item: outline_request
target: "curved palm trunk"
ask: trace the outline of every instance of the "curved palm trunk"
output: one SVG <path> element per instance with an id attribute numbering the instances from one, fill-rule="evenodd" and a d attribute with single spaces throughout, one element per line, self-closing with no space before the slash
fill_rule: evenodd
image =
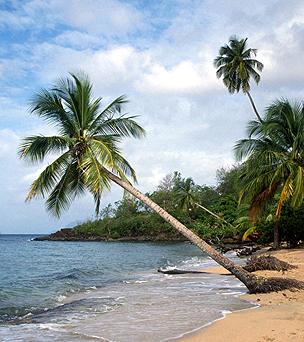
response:
<path id="1" fill-rule="evenodd" d="M 249 99 L 255 113 L 259 121 L 262 123 L 262 120 L 259 114 L 252 98 L 251 94 L 248 92 L 246 92 L 247 95 Z"/>
<path id="2" fill-rule="evenodd" d="M 235 264 L 229 259 L 217 251 L 207 243 L 195 234 L 180 222 L 154 202 L 149 198 L 143 194 L 129 183 L 121 179 L 109 171 L 104 168 L 104 171 L 108 176 L 111 180 L 123 188 L 148 206 L 154 211 L 158 214 L 167 222 L 189 240 L 207 254 L 215 261 L 229 271 L 239 279 L 247 287 L 250 292 L 256 292 L 258 287 L 263 280 L 263 278 L 254 275 L 244 270 L 242 267 Z"/>

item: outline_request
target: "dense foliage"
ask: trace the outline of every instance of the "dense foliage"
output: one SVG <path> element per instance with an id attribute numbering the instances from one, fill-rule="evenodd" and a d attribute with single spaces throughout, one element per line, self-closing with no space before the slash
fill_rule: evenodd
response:
<path id="1" fill-rule="evenodd" d="M 167 175 L 161 182 L 155 191 L 147 194 L 152 199 L 185 224 L 201 237 L 215 243 L 230 241 L 241 241 L 243 235 L 252 225 L 248 216 L 249 203 L 238 204 L 242 183 L 240 178 L 244 165 L 236 165 L 228 169 L 221 168 L 217 172 L 217 186 L 198 185 L 190 178 L 182 178 L 181 174 L 177 172 Z M 184 239 L 174 229 L 156 214 L 136 200 L 131 197 L 126 197 L 112 205 L 110 203 L 101 210 L 98 219 L 89 220 L 75 227 L 75 233 L 80 236 L 97 236 L 107 240 L 114 239 L 163 240 L 173 240 Z M 280 220 L 283 241 L 287 241 L 289 245 L 294 246 L 300 241 L 304 241 L 304 206 L 294 209 L 288 204 L 283 208 Z M 276 223 L 275 215 L 268 215 L 275 212 L 277 198 L 275 196 L 268 206 L 268 210 L 261 213 L 254 226 L 253 234 L 248 234 L 251 239 L 263 243 L 273 242 L 273 230 Z M 200 204 L 221 218 L 220 220 L 195 204 Z M 183 192 L 187 201 L 182 201 Z"/>
<path id="2" fill-rule="evenodd" d="M 235 173 L 235 167 L 230 170 L 221 170 L 224 179 L 221 179 L 218 187 L 203 185 L 198 185 L 190 178 L 183 179 L 181 174 L 177 172 L 166 176 L 154 192 L 147 194 L 150 198 L 161 206 L 175 217 L 187 225 L 200 236 L 208 240 L 218 241 L 224 238 L 233 237 L 237 236 L 237 231 L 233 225 L 238 213 L 238 205 L 236 196 L 227 192 L 221 192 L 223 188 L 230 187 L 230 173 Z M 90 220 L 75 227 L 78 234 L 88 233 L 108 239 L 127 238 L 134 238 L 160 240 L 174 240 L 183 238 L 156 214 L 136 200 L 130 197 L 126 197 L 120 201 L 116 202 L 114 206 L 110 204 L 105 207 L 101 210 L 99 218 L 95 220 Z M 204 206 L 223 219 L 221 221 L 195 204 L 197 203 Z M 186 191 L 186 200 L 182 196 Z"/>
<path id="3" fill-rule="evenodd" d="M 302 102 L 298 101 L 292 102 L 285 99 L 274 101 L 267 109 L 262 122 L 256 121 L 250 121 L 248 129 L 248 138 L 240 140 L 235 147 L 236 155 L 239 160 L 245 160 L 240 176 L 243 185 L 242 186 L 241 196 L 250 202 L 250 206 L 249 215 L 254 221 L 262 209 L 269 211 L 269 204 L 271 205 L 275 199 L 276 206 L 275 210 L 270 211 L 275 215 L 276 220 L 275 229 L 275 245 L 279 246 L 280 240 L 280 227 L 283 222 L 280 222 L 281 213 L 283 208 L 288 205 L 294 208 L 299 208 L 303 205 L 304 193 L 304 181 L 304 110 Z M 289 224 L 288 221 L 283 224 Z"/>

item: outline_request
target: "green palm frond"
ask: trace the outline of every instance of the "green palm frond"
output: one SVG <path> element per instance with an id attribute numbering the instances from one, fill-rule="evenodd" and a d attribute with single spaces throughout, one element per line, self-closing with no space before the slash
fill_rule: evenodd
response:
<path id="1" fill-rule="evenodd" d="M 59 153 L 65 151 L 71 145 L 73 141 L 69 137 L 59 136 L 44 136 L 41 135 L 37 136 L 31 136 L 24 138 L 19 146 L 19 151 L 18 151 L 20 158 L 28 160 L 33 163 L 39 162 L 43 161 L 46 156 L 50 153 Z"/>
<path id="2" fill-rule="evenodd" d="M 243 172 L 241 176 L 243 184 L 242 199 L 249 198 L 251 201 L 251 217 L 255 217 L 268 201 L 274 197 L 275 193 L 279 193 L 279 200 L 276 211 L 276 216 L 280 216 L 281 211 L 285 202 L 290 200 L 293 207 L 298 207 L 303 203 L 304 197 L 304 126 L 303 103 L 298 101 L 291 102 L 286 99 L 275 100 L 266 110 L 264 122 L 251 121 L 249 125 L 248 130 L 249 138 L 238 141 L 235 146 L 235 152 L 237 159 L 244 162 Z"/>
<path id="3" fill-rule="evenodd" d="M 47 194 L 51 192 L 52 189 L 61 176 L 63 171 L 70 162 L 70 153 L 66 152 L 59 157 L 44 169 L 40 174 L 36 180 L 32 183 L 26 199 L 28 202 L 35 197 L 40 196 L 44 198 Z"/>
<path id="4" fill-rule="evenodd" d="M 39 93 L 35 94 L 30 103 L 30 111 L 34 114 L 42 118 L 42 119 L 58 128 L 61 134 L 70 134 L 76 132 L 78 126 L 76 122 L 74 121 L 71 113 L 67 111 L 63 104 L 63 99 L 56 92 L 43 89 Z"/>
<path id="5" fill-rule="evenodd" d="M 71 203 L 75 197 L 76 192 L 79 193 L 79 187 L 78 185 L 77 190 L 71 186 L 76 184 L 75 180 L 78 176 L 77 167 L 77 162 L 67 164 L 65 170 L 61 173 L 63 173 L 57 184 L 53 188 L 48 197 L 46 201 L 46 206 L 48 211 L 55 215 L 55 216 L 60 217 L 61 212 L 68 209 L 70 207 Z"/>
<path id="6" fill-rule="evenodd" d="M 131 117 L 123 116 L 119 116 L 121 117 L 109 119 L 99 124 L 94 130 L 94 134 L 109 134 L 113 135 L 114 134 L 118 135 L 122 137 L 133 137 L 140 138 L 145 136 L 145 132 L 141 126 L 134 120 L 137 116 L 129 116 Z"/>
<path id="7" fill-rule="evenodd" d="M 31 104 L 31 111 L 48 122 L 55 124 L 59 131 L 59 135 L 51 137 L 39 136 L 26 137 L 19 146 L 19 156 L 33 163 L 43 161 L 48 154 L 60 154 L 39 176 L 32 184 L 27 197 L 28 201 L 37 196 L 47 197 L 46 204 L 48 210 L 58 217 L 63 210 L 67 210 L 75 197 L 82 194 L 87 190 L 93 195 L 98 213 L 102 194 L 110 188 L 111 182 L 107 172 L 112 171 L 124 180 L 129 182 L 129 177 L 136 182 L 136 175 L 134 170 L 126 159 L 122 156 L 119 145 L 123 137 L 141 138 L 145 135 L 145 131 L 136 121 L 136 116 L 121 115 L 122 107 L 127 101 L 124 96 L 118 97 L 103 109 L 101 109 L 101 98 L 92 99 L 92 84 L 85 74 L 77 73 L 58 80 L 51 90 L 43 90 L 33 97 Z"/>
<path id="8" fill-rule="evenodd" d="M 91 131 L 94 132 L 100 125 L 102 123 L 105 121 L 113 119 L 113 118 L 116 114 L 121 115 L 122 107 L 124 104 L 128 103 L 126 96 L 122 95 L 115 99 L 109 104 L 98 114 L 95 117 L 91 124 Z"/>

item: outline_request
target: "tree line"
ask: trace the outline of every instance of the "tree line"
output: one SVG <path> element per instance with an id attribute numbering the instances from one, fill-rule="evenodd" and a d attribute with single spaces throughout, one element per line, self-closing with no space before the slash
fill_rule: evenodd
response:
<path id="1" fill-rule="evenodd" d="M 230 168 L 222 168 L 217 171 L 217 186 L 197 185 L 192 178 L 185 178 L 177 171 L 164 177 L 155 191 L 145 194 L 151 199 L 188 227 L 199 236 L 211 243 L 218 244 L 238 242 L 245 240 L 253 241 L 264 244 L 273 242 L 273 231 L 277 223 L 276 218 L 270 214 L 275 212 L 278 197 L 276 196 L 267 205 L 267 210 L 260 214 L 255 223 L 252 222 L 248 213 L 251 203 L 245 199 L 240 202 L 239 194 L 242 190 L 243 185 L 240 179 L 244 165 L 238 164 Z M 164 240 L 179 240 L 183 237 L 148 207 L 134 197 L 126 196 L 121 200 L 101 208 L 98 217 L 84 222 L 74 227 L 76 236 L 98 236 L 109 240 L 113 239 Z M 295 246 L 304 240 L 304 205 L 296 209 L 287 203 L 284 208 L 278 221 L 281 227 L 281 238 L 290 246 Z"/>

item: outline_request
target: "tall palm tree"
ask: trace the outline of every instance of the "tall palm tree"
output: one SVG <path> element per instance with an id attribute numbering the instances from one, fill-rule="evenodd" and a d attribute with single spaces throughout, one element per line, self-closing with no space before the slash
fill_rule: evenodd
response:
<path id="1" fill-rule="evenodd" d="M 279 193 L 279 199 L 276 207 L 275 216 L 280 217 L 282 208 L 286 201 L 290 201 L 292 207 L 298 207 L 303 203 L 304 195 L 304 111 L 303 102 L 291 102 L 286 99 L 276 101 L 267 108 L 265 117 L 263 122 L 251 121 L 248 130 L 249 138 L 241 140 L 235 146 L 236 155 L 239 160 L 243 160 L 247 158 L 244 164 L 243 175 L 243 198 L 249 198 L 251 202 L 250 215 L 253 219 L 265 205 L 273 198 L 276 193 Z M 280 244 L 279 237 L 279 227 L 277 222 L 274 231 L 274 248 L 278 248 Z"/>
<path id="2" fill-rule="evenodd" d="M 229 39 L 229 43 L 221 47 L 219 51 L 219 55 L 214 59 L 214 65 L 217 69 L 216 74 L 218 78 L 223 77 L 223 81 L 228 90 L 231 94 L 238 93 L 241 89 L 248 97 L 253 108 L 255 114 L 260 122 L 262 121 L 250 93 L 250 79 L 252 78 L 258 84 L 260 80 L 260 75 L 258 71 L 262 72 L 263 64 L 254 58 L 257 53 L 257 49 L 248 48 L 247 43 L 247 38 L 243 39 L 239 39 L 234 36 Z"/>
<path id="3" fill-rule="evenodd" d="M 118 145 L 122 138 L 127 137 L 141 138 L 144 134 L 144 130 L 133 118 L 121 114 L 122 106 L 127 100 L 123 97 L 119 97 L 101 110 L 101 98 L 92 99 L 92 85 L 87 77 L 72 74 L 70 78 L 60 80 L 51 90 L 43 90 L 34 97 L 31 103 L 31 111 L 46 121 L 55 125 L 59 132 L 59 136 L 31 136 L 24 139 L 20 147 L 20 157 L 33 162 L 43 161 L 46 156 L 51 153 L 60 153 L 59 157 L 46 167 L 31 186 L 27 197 L 28 201 L 37 196 L 47 197 L 46 204 L 48 210 L 59 216 L 62 210 L 67 209 L 73 199 L 87 190 L 94 196 L 97 212 L 99 207 L 101 194 L 110 187 L 111 182 L 115 183 L 151 208 L 183 235 L 221 265 L 231 272 L 242 282 L 246 285 L 250 292 L 266 292 L 279 289 L 277 284 L 249 273 L 218 252 L 149 198 L 133 187 L 128 178 L 136 179 L 134 170 L 121 154 Z"/>

